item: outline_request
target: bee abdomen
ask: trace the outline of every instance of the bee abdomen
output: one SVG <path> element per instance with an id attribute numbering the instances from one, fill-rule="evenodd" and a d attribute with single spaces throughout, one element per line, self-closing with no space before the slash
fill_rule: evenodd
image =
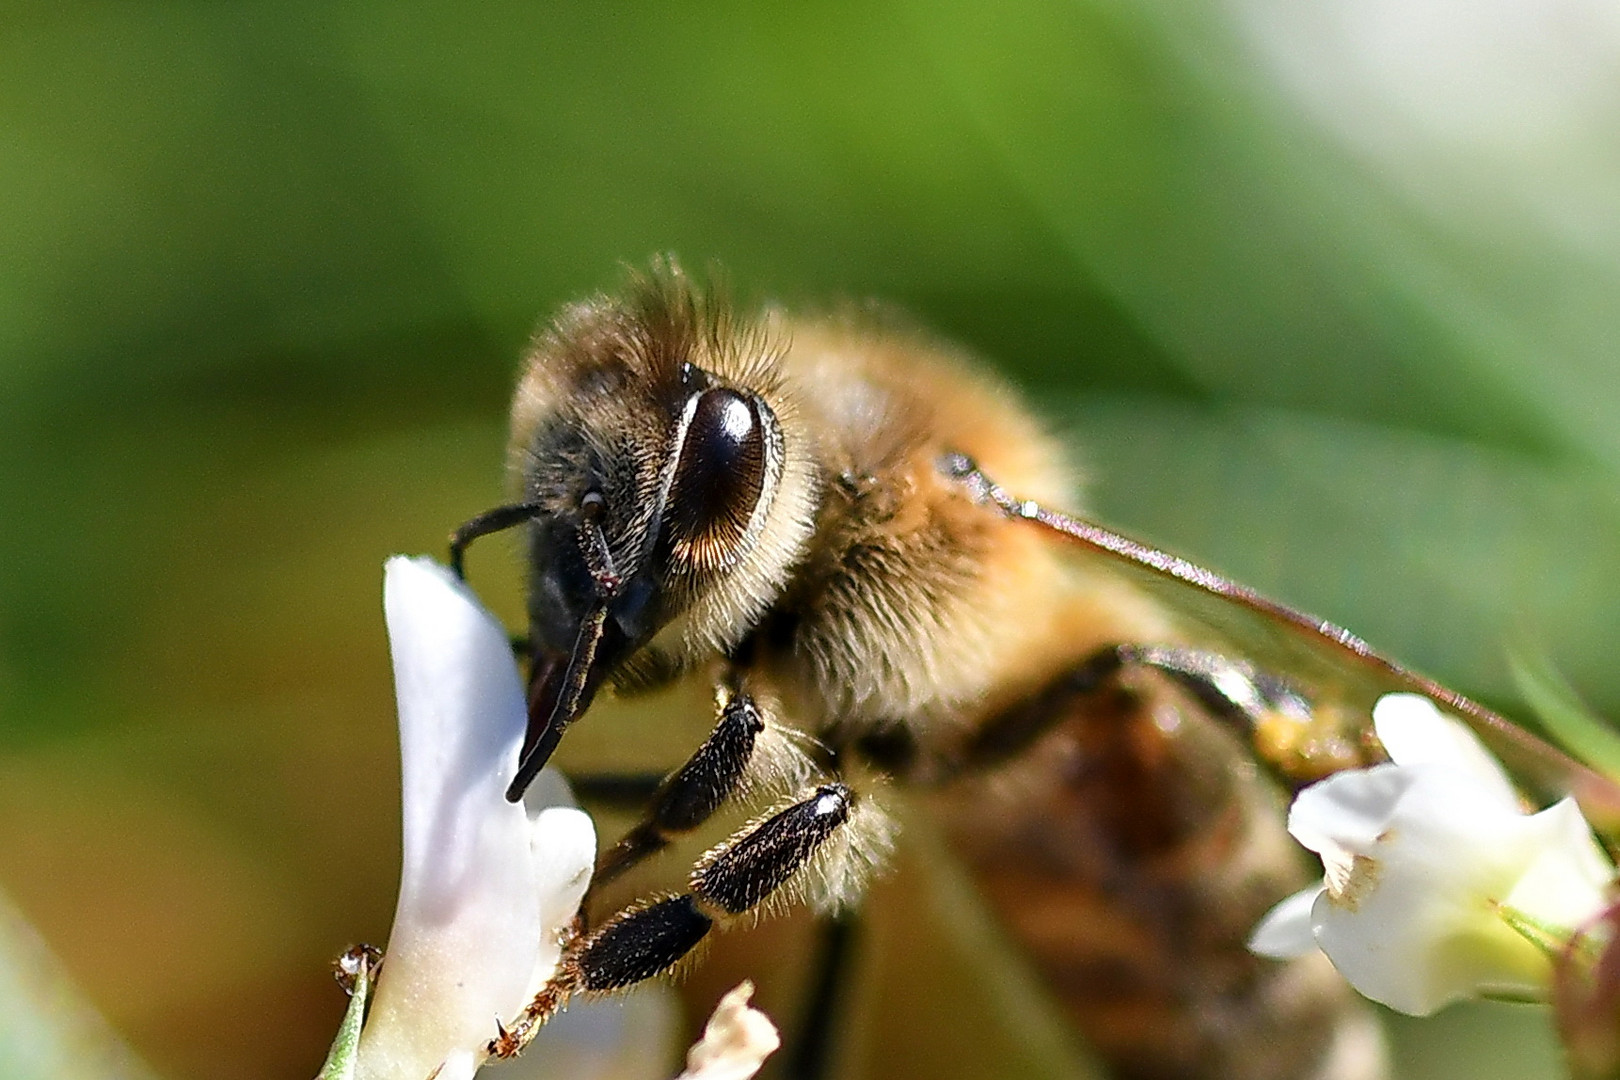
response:
<path id="1" fill-rule="evenodd" d="M 1256 776 L 1229 734 L 1171 691 L 1152 687 L 1142 694 L 1117 689 L 1074 701 L 1030 751 L 994 770 L 959 780 L 939 806 L 948 831 L 991 906 L 1091 1046 L 1123 1077 L 1140 1080 L 1373 1080 L 1387 1074 L 1380 1031 L 1372 1016 L 1319 954 L 1285 963 L 1258 957 L 1246 948 L 1249 932 L 1274 903 L 1307 883 L 1309 874 L 1283 828 L 1280 801 Z"/>

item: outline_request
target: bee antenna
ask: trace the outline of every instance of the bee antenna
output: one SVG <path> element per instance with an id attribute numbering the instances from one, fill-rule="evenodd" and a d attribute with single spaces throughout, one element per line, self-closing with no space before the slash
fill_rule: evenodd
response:
<path id="1" fill-rule="evenodd" d="M 505 505 L 483 512 L 458 527 L 451 535 L 449 543 L 449 559 L 451 567 L 457 578 L 465 580 L 464 567 L 465 551 L 475 539 L 519 525 L 535 516 L 540 509 L 538 504 L 525 502 Z"/>

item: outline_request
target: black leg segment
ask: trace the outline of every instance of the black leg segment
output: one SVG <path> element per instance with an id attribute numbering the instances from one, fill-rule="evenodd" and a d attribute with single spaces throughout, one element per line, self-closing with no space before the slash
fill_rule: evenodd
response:
<path id="1" fill-rule="evenodd" d="M 617 915 L 589 938 L 574 958 L 582 989 L 589 991 L 609 991 L 624 988 L 669 970 L 697 945 L 713 926 L 713 920 L 699 911 L 693 897 L 689 894 L 662 900 Z"/>
<path id="2" fill-rule="evenodd" d="M 983 724 L 964 749 L 960 766 L 980 768 L 993 766 L 1016 757 L 1048 731 L 1051 725 L 1064 715 L 1064 707 L 1070 702 L 1114 687 L 1119 674 L 1130 666 L 1139 662 L 1136 647 L 1128 645 L 1115 645 L 1100 649 L 1088 656 L 1029 699 L 997 715 Z"/>
<path id="3" fill-rule="evenodd" d="M 642 821 L 602 857 L 593 880 L 593 887 L 611 881 L 645 858 L 663 849 L 674 839 L 702 825 L 732 796 L 746 773 L 758 736 L 766 726 L 751 697 L 740 693 L 725 702 L 713 732 L 687 762 L 660 784 Z"/>
<path id="4" fill-rule="evenodd" d="M 850 814 L 853 796 L 843 784 L 830 784 L 817 788 L 810 796 L 759 823 L 706 857 L 693 872 L 690 893 L 627 909 L 612 917 L 572 952 L 567 960 L 581 991 L 607 991 L 621 989 L 670 970 L 707 935 L 717 921 L 745 913 L 761 903 L 807 863 Z"/>
<path id="5" fill-rule="evenodd" d="M 1131 693 L 1120 677 L 1130 670 L 1154 670 L 1178 685 L 1213 719 L 1229 727 L 1251 747 L 1254 757 L 1286 785 L 1297 788 L 1339 769 L 1369 763 L 1370 759 L 1334 710 L 1317 709 L 1293 683 L 1217 653 L 1179 646 L 1119 644 L 1096 650 L 1030 698 L 985 722 L 938 773 L 918 778 L 925 782 L 939 782 L 965 770 L 990 768 L 1016 757 L 1077 708 L 1106 707 L 1110 696 Z"/>
<path id="6" fill-rule="evenodd" d="M 520 1052 L 541 1025 L 575 994 L 611 992 L 669 972 L 717 926 L 758 906 L 812 860 L 825 842 L 850 818 L 855 800 L 849 788 L 838 782 L 818 787 L 802 800 L 753 825 L 703 858 L 691 875 L 690 892 L 631 907 L 616 914 L 594 932 L 566 946 L 557 972 L 509 1027 L 502 1028 L 488 1046 L 491 1054 L 505 1058 Z M 707 800 L 694 798 L 691 804 L 673 803 L 701 810 Z"/>
<path id="7" fill-rule="evenodd" d="M 757 906 L 809 861 L 819 847 L 850 817 L 854 797 L 846 785 L 835 783 L 819 787 L 808 797 L 760 823 L 736 841 L 706 856 L 692 874 L 691 892 L 728 914 L 741 914 Z"/>
<path id="8" fill-rule="evenodd" d="M 1307 718 L 1312 710 L 1303 697 L 1286 681 L 1260 673 L 1250 665 L 1207 651 L 1180 647 L 1122 644 L 1107 646 L 1089 655 L 1035 696 L 984 724 L 966 750 L 964 764 L 983 768 L 1010 759 L 1029 746 L 1065 714 L 1065 706 L 1072 701 L 1118 687 L 1117 678 L 1131 668 L 1157 670 L 1191 694 L 1212 717 L 1233 726 L 1247 737 L 1260 719 L 1277 713 Z"/>
<path id="9" fill-rule="evenodd" d="M 757 737 L 764 729 L 764 722 L 752 699 L 745 695 L 738 695 L 727 702 L 711 735 L 686 764 L 663 786 L 649 815 L 649 823 L 664 833 L 683 833 L 702 825 L 730 796 L 743 776 L 753 753 Z"/>

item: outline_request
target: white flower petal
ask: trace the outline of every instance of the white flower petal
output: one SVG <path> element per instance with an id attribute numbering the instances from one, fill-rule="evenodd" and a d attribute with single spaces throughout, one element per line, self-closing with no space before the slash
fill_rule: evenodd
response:
<path id="1" fill-rule="evenodd" d="M 1254 931 L 1248 943 L 1248 948 L 1257 954 L 1278 959 L 1289 959 L 1315 951 L 1318 947 L 1312 923 L 1312 908 L 1317 897 L 1323 890 L 1323 886 L 1318 884 L 1298 892 L 1278 903 L 1261 921 Z"/>
<path id="2" fill-rule="evenodd" d="M 1419 694 L 1385 694 L 1373 707 L 1374 730 L 1393 761 L 1399 765 L 1442 764 L 1472 776 L 1486 797 L 1495 798 L 1505 807 L 1518 809 L 1518 797 L 1501 766 L 1466 726 L 1441 712 L 1432 700 Z"/>
<path id="3" fill-rule="evenodd" d="M 513 1017 L 555 964 L 557 931 L 571 918 L 589 879 L 595 848 L 593 827 L 583 812 L 546 805 L 568 797 L 560 778 L 539 783 L 522 805 L 507 804 L 503 793 L 513 775 L 526 721 L 524 694 L 505 631 L 450 571 L 428 560 L 394 558 L 385 569 L 385 599 L 400 714 L 404 816 L 404 859 L 399 901 L 376 996 L 361 1042 L 359 1075 L 365 1080 L 421 1080 L 441 1066 L 459 1071 L 482 1062 L 482 1045 L 494 1035 L 496 1017 Z"/>
<path id="4" fill-rule="evenodd" d="M 1389 815 L 1413 782 L 1410 774 L 1393 765 L 1381 765 L 1370 768 L 1341 772 L 1306 788 L 1297 795 L 1288 815 L 1288 831 L 1306 848 L 1326 857 L 1342 852 L 1366 853 L 1387 828 Z"/>
<path id="5" fill-rule="evenodd" d="M 1533 830 L 1532 841 L 1536 852 L 1511 892 L 1503 899 L 1506 905 L 1544 923 L 1577 929 L 1605 906 L 1614 869 L 1599 847 L 1573 799 L 1566 799 L 1527 819 Z"/>
<path id="6" fill-rule="evenodd" d="M 534 820 L 531 842 L 539 910 L 538 925 L 544 929 L 535 954 L 535 965 L 520 1005 L 531 999 L 555 970 L 561 947 L 557 930 L 568 925 L 576 915 L 590 881 L 596 855 L 596 836 L 590 816 L 572 808 L 554 806 L 539 811 Z M 538 796 L 557 798 L 556 792 L 536 792 L 540 780 L 551 778 L 561 781 L 560 775 L 549 769 L 543 770 L 524 798 L 525 809 Z M 571 798 L 564 783 L 561 795 Z M 512 1009 L 500 1014 L 510 1020 Z"/>
<path id="7" fill-rule="evenodd" d="M 1445 716 L 1425 697 L 1402 694 L 1383 697 L 1374 711 L 1378 733 L 1393 760 L 1390 764 L 1343 772 L 1300 792 L 1290 810 L 1289 832 L 1324 859 L 1325 887 L 1284 900 L 1257 927 L 1250 948 L 1267 955 L 1286 956 L 1306 951 L 1300 928 L 1300 907 L 1309 900 L 1310 937 L 1362 994 L 1403 1012 L 1424 1016 L 1459 998 L 1495 993 L 1533 996 L 1546 993 L 1552 971 L 1546 953 L 1514 928 L 1515 911 L 1555 935 L 1572 932 L 1601 912 L 1616 872 L 1571 800 L 1529 816 L 1502 769 L 1463 724 Z"/>
<path id="8" fill-rule="evenodd" d="M 1319 946 L 1361 993 L 1400 1011 L 1424 1016 L 1452 1001 L 1486 992 L 1533 994 L 1544 988 L 1550 973 L 1545 956 L 1503 920 L 1500 907 L 1536 860 L 1545 856 L 1552 825 L 1502 808 L 1495 794 L 1480 791 L 1476 777 L 1441 765 L 1402 767 L 1412 782 L 1389 816 L 1384 834 L 1360 856 L 1343 890 L 1326 892 L 1313 904 L 1313 925 Z"/>
<path id="9" fill-rule="evenodd" d="M 756 1074 L 766 1058 L 780 1046 L 780 1038 L 774 1026 L 764 1013 L 747 1005 L 754 987 L 746 980 L 722 997 L 706 1026 L 702 1039 L 688 1051 L 686 1069 L 676 1080 L 747 1080 Z"/>
<path id="10" fill-rule="evenodd" d="M 481 1066 L 481 1056 L 469 1050 L 458 1050 L 451 1053 L 436 1073 L 432 1074 L 432 1080 L 471 1080 Z"/>

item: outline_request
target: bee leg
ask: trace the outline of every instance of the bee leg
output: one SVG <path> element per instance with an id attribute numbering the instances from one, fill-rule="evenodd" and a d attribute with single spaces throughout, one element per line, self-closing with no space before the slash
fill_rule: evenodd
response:
<path id="1" fill-rule="evenodd" d="M 850 818 L 855 796 L 844 784 L 832 783 L 815 788 L 808 796 L 752 826 L 700 858 L 689 879 L 689 892 L 628 907 L 608 919 L 601 927 L 567 946 L 557 971 L 511 1026 L 503 1028 L 487 1048 L 494 1057 L 513 1057 L 531 1040 L 538 1028 L 576 993 L 611 993 L 673 970 L 713 929 L 755 910 L 810 862 L 818 850 Z"/>
<path id="2" fill-rule="evenodd" d="M 932 779 L 945 779 L 965 769 L 984 769 L 1015 758 L 1049 730 L 1051 725 L 1067 714 L 1067 708 L 1074 700 L 1124 691 L 1119 679 L 1120 674 L 1140 662 L 1137 647 L 1130 645 L 1113 645 L 1098 649 L 1023 702 L 995 716 L 981 726 L 960 752 L 946 776 Z"/>
<path id="3" fill-rule="evenodd" d="M 857 943 L 859 918 L 854 911 L 845 910 L 825 919 L 813 962 L 813 978 L 807 992 L 807 1003 L 792 1053 L 786 1062 L 784 1075 L 789 1080 L 823 1080 L 829 1073 L 838 1025 L 838 1007 L 840 994 L 847 985 Z"/>
<path id="4" fill-rule="evenodd" d="M 1074 699 L 1120 691 L 1119 677 L 1128 670 L 1146 668 L 1161 672 L 1186 690 L 1215 718 L 1249 736 L 1264 718 L 1277 712 L 1308 716 L 1309 704 L 1284 681 L 1259 674 L 1250 666 L 1211 652 L 1177 647 L 1115 644 L 1094 651 L 1025 702 L 1005 712 L 983 725 L 965 750 L 962 763 L 979 769 L 1013 758 L 1039 738 L 1055 718 L 1065 715 L 1063 706 Z"/>
<path id="5" fill-rule="evenodd" d="M 600 859 L 593 878 L 593 888 L 613 880 L 642 860 L 664 849 L 675 839 L 699 827 L 736 791 L 752 759 L 757 737 L 766 727 L 762 716 L 750 695 L 739 693 L 727 695 L 712 733 L 684 765 L 658 785 L 641 821 Z"/>
<path id="6" fill-rule="evenodd" d="M 1365 763 L 1360 749 L 1329 730 L 1317 732 L 1311 703 L 1289 682 L 1217 653 L 1178 646 L 1116 644 L 1094 651 L 1031 698 L 984 724 L 962 751 L 944 778 L 968 768 L 985 768 L 1010 760 L 1036 741 L 1074 700 L 1126 692 L 1118 677 L 1133 668 L 1157 671 L 1186 691 L 1210 717 L 1232 729 L 1253 748 L 1256 758 L 1287 786 L 1299 787 L 1335 770 Z"/>

